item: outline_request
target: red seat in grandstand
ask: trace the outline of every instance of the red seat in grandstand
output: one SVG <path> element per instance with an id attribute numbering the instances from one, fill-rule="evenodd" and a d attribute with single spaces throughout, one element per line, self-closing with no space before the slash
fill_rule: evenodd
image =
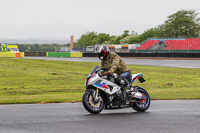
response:
<path id="1" fill-rule="evenodd" d="M 166 40 L 165 43 L 166 48 L 163 49 L 167 50 L 165 49 L 180 50 L 185 50 L 187 49 L 196 50 L 200 49 L 200 38 L 191 38 L 193 39 L 189 39 L 175 40 Z"/>
<path id="2" fill-rule="evenodd" d="M 200 50 L 200 38 L 189 38 L 191 39 L 186 39 L 186 40 L 188 44 L 188 48 L 192 50 Z"/>
<path id="3" fill-rule="evenodd" d="M 165 46 L 164 50 L 168 49 L 177 50 L 175 49 L 179 50 L 182 50 L 187 49 L 187 42 L 184 40 L 167 40 L 166 39 L 165 44 L 166 48 Z"/>
<path id="4" fill-rule="evenodd" d="M 157 40 L 150 40 L 146 42 L 137 48 L 135 49 L 148 49 L 152 46 L 161 41 Z"/>
<path id="5" fill-rule="evenodd" d="M 200 38 L 191 38 L 187 39 L 165 39 L 164 44 L 165 42 L 165 46 L 164 50 L 169 50 L 167 49 L 176 50 L 188 50 L 186 49 L 195 50 L 200 50 Z M 160 42 L 159 38 L 158 40 L 150 40 L 146 42 L 136 49 L 148 49 L 152 46 L 159 42 Z"/>

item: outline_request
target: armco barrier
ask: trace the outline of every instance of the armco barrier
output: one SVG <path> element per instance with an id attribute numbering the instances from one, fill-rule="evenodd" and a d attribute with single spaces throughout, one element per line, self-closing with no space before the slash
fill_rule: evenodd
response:
<path id="1" fill-rule="evenodd" d="M 70 55 L 70 57 L 83 57 L 83 53 L 81 52 L 71 52 Z"/>
<path id="2" fill-rule="evenodd" d="M 70 57 L 71 53 L 67 52 L 59 52 L 59 57 Z"/>
<path id="3" fill-rule="evenodd" d="M 0 52 L 0 57 L 24 57 L 24 52 L 19 52 L 15 53 L 9 52 Z"/>
<path id="4" fill-rule="evenodd" d="M 0 55 L 0 57 L 16 57 L 16 53 L 5 52 L 1 52 Z"/>
<path id="5" fill-rule="evenodd" d="M 68 52 L 49 52 L 45 55 L 47 55 L 47 57 L 70 57 L 70 53 Z"/>
<path id="6" fill-rule="evenodd" d="M 20 57 L 20 53 L 16 53 L 16 57 L 19 58 Z"/>
<path id="7" fill-rule="evenodd" d="M 24 57 L 24 52 L 20 52 L 20 57 Z"/>
<path id="8" fill-rule="evenodd" d="M 45 57 L 46 56 L 46 52 L 24 52 L 24 56 L 27 57 Z"/>
<path id="9" fill-rule="evenodd" d="M 7 57 L 7 53 L 5 52 L 0 52 L 0 57 Z"/>
<path id="10" fill-rule="evenodd" d="M 56 52 L 48 52 L 48 57 L 59 57 L 59 54 Z"/>

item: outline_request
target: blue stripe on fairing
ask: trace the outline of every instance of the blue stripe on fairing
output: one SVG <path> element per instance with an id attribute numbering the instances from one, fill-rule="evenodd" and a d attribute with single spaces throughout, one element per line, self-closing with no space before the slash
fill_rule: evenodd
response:
<path id="1" fill-rule="evenodd" d="M 101 83 L 97 84 L 93 84 L 95 85 L 99 87 L 105 88 L 103 87 L 101 87 L 107 83 L 99 84 Z"/>

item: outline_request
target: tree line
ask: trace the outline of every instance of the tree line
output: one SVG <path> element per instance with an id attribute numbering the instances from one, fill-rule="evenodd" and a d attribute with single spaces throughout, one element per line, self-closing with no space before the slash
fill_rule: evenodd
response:
<path id="1" fill-rule="evenodd" d="M 104 33 L 100 33 L 98 34 L 95 32 L 88 32 L 82 35 L 78 40 L 76 46 L 80 47 L 91 46 L 97 44 L 125 44 L 123 43 L 132 44 L 137 44 L 151 37 L 158 38 L 170 38 L 199 37 L 200 35 L 200 18 L 198 17 L 199 13 L 198 13 L 194 10 L 181 10 L 171 15 L 167 16 L 167 20 L 162 24 L 152 28 L 148 29 L 141 34 L 140 35 L 135 32 L 136 31 L 129 32 L 129 30 L 125 30 L 123 34 L 119 36 L 112 36 L 108 34 Z"/>

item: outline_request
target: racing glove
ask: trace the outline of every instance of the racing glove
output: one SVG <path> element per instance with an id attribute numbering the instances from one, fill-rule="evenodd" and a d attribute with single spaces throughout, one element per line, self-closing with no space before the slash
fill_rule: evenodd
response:
<path id="1" fill-rule="evenodd" d="M 104 76 L 109 76 L 110 74 L 110 72 L 104 72 Z"/>

